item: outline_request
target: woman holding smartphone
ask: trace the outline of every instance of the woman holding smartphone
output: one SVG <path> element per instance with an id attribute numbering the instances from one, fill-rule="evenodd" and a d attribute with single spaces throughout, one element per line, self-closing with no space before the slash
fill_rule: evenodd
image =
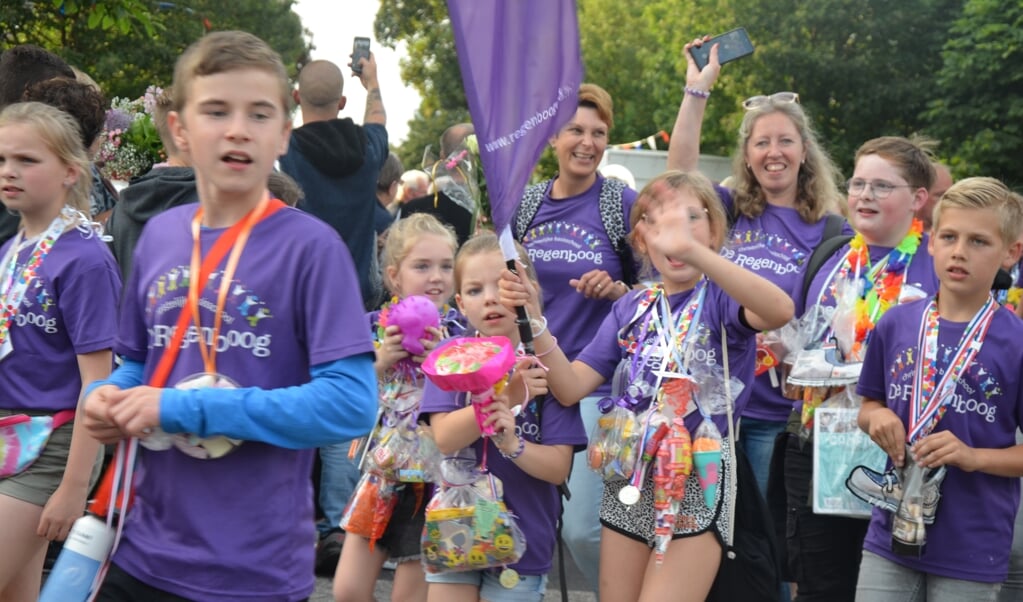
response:
<path id="1" fill-rule="evenodd" d="M 743 102 L 745 114 L 739 129 L 738 144 L 733 156 L 734 189 L 716 187 L 733 226 L 722 251 L 728 258 L 776 284 L 791 295 L 800 287 L 808 258 L 824 238 L 852 232 L 841 217 L 842 196 L 838 189 L 839 171 L 820 144 L 796 92 L 779 92 L 766 96 L 754 96 Z M 761 493 L 766 494 L 776 439 L 784 432 L 794 403 L 782 396 L 780 370 L 774 369 L 770 349 L 760 345 L 752 396 L 741 418 L 740 443 L 753 468 Z M 708 61 L 702 69 L 698 67 L 691 50 L 702 47 L 709 37 L 693 39 L 684 49 L 687 62 L 686 85 L 669 146 L 668 169 L 697 170 L 702 124 L 707 104 L 721 69 L 717 43 L 711 47 Z M 776 529 L 782 533 L 785 519 L 778 514 Z"/>

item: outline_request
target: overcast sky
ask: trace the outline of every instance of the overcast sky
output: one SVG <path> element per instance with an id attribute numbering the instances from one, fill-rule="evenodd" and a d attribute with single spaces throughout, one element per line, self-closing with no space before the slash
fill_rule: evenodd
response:
<path id="1" fill-rule="evenodd" d="M 312 58 L 332 61 L 338 64 L 345 76 L 345 93 L 348 102 L 341 116 L 351 118 L 361 124 L 365 108 L 365 91 L 357 79 L 353 79 L 347 65 L 350 60 L 354 36 L 364 36 L 372 39 L 371 49 L 377 61 L 381 92 L 387 114 L 387 127 L 391 144 L 397 144 L 404 140 L 408 132 L 407 122 L 411 119 L 420 102 L 419 93 L 401 83 L 398 61 L 405 51 L 401 45 L 397 52 L 379 45 L 373 36 L 373 24 L 379 5 L 379 0 L 298 0 L 293 8 L 301 17 L 304 27 L 312 32 L 314 48 Z"/>

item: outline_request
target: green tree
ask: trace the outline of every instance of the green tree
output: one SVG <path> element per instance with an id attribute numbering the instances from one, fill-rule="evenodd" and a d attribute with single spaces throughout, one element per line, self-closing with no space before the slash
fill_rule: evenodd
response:
<path id="1" fill-rule="evenodd" d="M 374 24 L 376 39 L 386 47 L 393 48 L 404 41 L 408 55 L 400 64 L 402 79 L 414 88 L 422 98 L 420 108 L 409 124 L 409 135 L 396 151 L 406 168 L 420 167 L 428 146 L 437 154 L 439 136 L 450 125 L 470 120 L 445 0 L 382 0 Z"/>
<path id="2" fill-rule="evenodd" d="M 294 0 L 237 0 L 227 3 L 216 0 L 190 0 L 155 4 L 138 0 L 111 0 L 107 2 L 87 2 L 83 1 L 64 3 L 30 3 L 0 3 L 0 20 L 6 33 L 2 46 L 32 42 L 53 51 L 94 78 L 109 97 L 139 97 L 149 85 L 170 85 L 176 59 L 186 47 L 204 34 L 208 28 L 215 30 L 238 29 L 249 31 L 265 40 L 282 56 L 292 75 L 296 74 L 299 66 L 309 60 L 310 43 L 298 15 L 292 9 Z M 101 7 L 104 12 L 99 18 L 95 16 Z"/>
<path id="3" fill-rule="evenodd" d="M 48 48 L 61 48 L 81 30 L 97 30 L 108 34 L 117 33 L 126 34 L 134 28 L 140 28 L 151 35 L 158 26 L 151 17 L 149 3 L 142 0 L 111 0 L 100 3 L 93 1 L 71 0 L 51 0 L 47 2 L 12 1 L 0 3 L 0 46 L 9 46 L 29 43 Z"/>
<path id="4" fill-rule="evenodd" d="M 832 0 L 805 2 L 798 0 L 726 0 L 721 9 L 742 16 L 756 48 L 753 57 L 726 66 L 748 85 L 747 95 L 787 90 L 798 92 L 830 152 L 841 167 L 850 168 L 855 149 L 866 140 L 883 135 L 910 135 L 924 128 L 920 115 L 934 92 L 934 76 L 941 64 L 940 50 L 952 21 L 959 13 L 964 0 L 863 0 L 855 2 Z"/>
<path id="5" fill-rule="evenodd" d="M 1023 186 L 1023 171 L 1018 163 L 1023 150 L 1023 19 L 1023 7 L 1018 0 L 968 0 L 960 17 L 955 21 L 941 54 L 942 63 L 932 101 L 926 114 L 930 132 L 942 141 L 942 148 L 957 176 L 983 175 L 996 177 L 1013 186 Z"/>

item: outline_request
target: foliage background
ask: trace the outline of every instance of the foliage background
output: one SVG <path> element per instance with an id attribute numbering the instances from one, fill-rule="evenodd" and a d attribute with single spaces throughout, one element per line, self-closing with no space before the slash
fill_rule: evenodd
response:
<path id="1" fill-rule="evenodd" d="M 1023 124 L 1023 3 L 1016 0 L 600 0 L 577 0 L 582 50 L 589 81 L 603 85 L 616 101 L 612 143 L 644 139 L 660 130 L 671 131 L 684 83 L 683 44 L 695 37 L 745 26 L 757 48 L 753 56 L 725 66 L 711 99 L 701 141 L 704 153 L 727 155 L 733 152 L 743 97 L 782 90 L 798 91 L 829 151 L 847 175 L 851 170 L 854 151 L 863 141 L 881 135 L 927 134 L 938 141 L 937 155 L 951 165 L 956 176 L 991 175 L 1023 187 Z M 244 28 L 267 40 L 283 56 L 293 76 L 309 58 L 311 39 L 293 8 L 294 0 L 189 0 L 187 4 L 144 0 L 5 0 L 0 3 L 0 49 L 19 43 L 35 43 L 55 51 L 94 77 L 109 96 L 138 97 L 149 84 L 169 84 L 175 57 L 193 40 L 209 29 Z M 375 24 L 376 41 L 392 48 L 404 40 L 408 54 L 401 67 L 403 80 L 423 97 L 406 140 L 395 149 L 407 167 L 420 165 L 427 145 L 436 151 L 438 137 L 447 125 L 469 120 L 444 0 L 381 0 Z M 555 165 L 549 153 L 541 161 L 536 176 L 552 176 Z"/>

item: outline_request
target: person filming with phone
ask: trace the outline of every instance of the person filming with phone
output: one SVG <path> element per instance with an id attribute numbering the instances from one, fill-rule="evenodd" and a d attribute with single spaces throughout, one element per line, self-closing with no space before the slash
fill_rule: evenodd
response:
<path id="1" fill-rule="evenodd" d="M 373 53 L 360 54 L 358 43 L 350 65 L 367 92 L 363 125 L 356 125 L 351 118 L 339 118 L 338 114 L 346 106 L 341 69 L 331 61 L 315 60 L 302 67 L 293 96 L 301 109 L 303 125 L 292 132 L 287 153 L 279 158 L 280 169 L 297 181 L 306 195 L 297 207 L 329 223 L 340 235 L 353 257 L 365 310 L 375 309 L 381 298 L 382 286 L 377 259 L 377 247 L 374 218 L 378 203 L 376 192 L 378 176 L 389 154 L 386 116 L 377 79 L 377 66 Z M 317 552 L 317 571 L 325 575 L 334 575 L 344 535 L 338 527 L 342 513 L 359 477 L 359 471 L 348 457 L 349 442 L 324 447 L 319 450 L 322 467 L 318 502 L 326 517 L 318 525 L 320 539 Z"/>
<path id="2" fill-rule="evenodd" d="M 734 189 L 717 187 L 732 225 L 723 253 L 729 258 L 764 277 L 791 294 L 802 281 L 806 260 L 823 240 L 852 231 L 839 214 L 842 196 L 838 189 L 839 171 L 822 148 L 795 91 L 749 97 L 743 104 L 745 112 L 739 131 L 738 147 L 733 156 Z M 720 36 L 721 44 L 707 36 L 697 38 L 685 45 L 686 81 L 669 148 L 668 169 L 697 170 L 702 122 L 723 63 L 752 53 L 752 46 L 741 29 Z M 769 367 L 766 345 L 761 345 L 752 396 L 741 418 L 740 445 L 750 460 L 760 492 L 766 494 L 776 439 L 784 433 L 794 403 L 781 395 L 780 373 Z M 776 529 L 784 528 L 784 517 L 778 512 Z"/>

